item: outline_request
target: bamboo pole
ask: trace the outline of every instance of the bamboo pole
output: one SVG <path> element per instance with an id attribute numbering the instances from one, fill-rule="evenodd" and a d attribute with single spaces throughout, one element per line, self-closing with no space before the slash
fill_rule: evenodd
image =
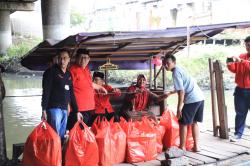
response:
<path id="1" fill-rule="evenodd" d="M 157 75 L 156 77 L 157 73 L 156 75 L 157 71 L 156 70 L 156 65 L 154 63 L 154 90 L 158 89 L 157 88 L 157 83 L 156 79 Z"/>
<path id="2" fill-rule="evenodd" d="M 7 160 L 6 149 L 5 131 L 4 126 L 4 119 L 3 108 L 3 104 L 2 102 L 4 97 L 5 91 L 4 84 L 2 80 L 1 74 L 1 70 L 0 72 L 0 88 L 1 86 L 0 93 L 0 164 L 5 162 Z"/>
<path id="3" fill-rule="evenodd" d="M 218 136 L 218 126 L 219 128 L 218 119 L 218 112 L 216 108 L 216 95 L 215 84 L 215 80 L 214 76 L 215 77 L 214 73 L 213 64 L 212 60 L 209 57 L 209 64 L 210 78 L 210 82 L 211 98 L 212 110 L 213 126 L 213 132 L 214 136 Z"/>
<path id="4" fill-rule="evenodd" d="M 152 89 L 152 57 L 151 57 L 150 61 L 149 64 L 150 62 L 149 67 L 150 68 L 149 75 L 149 89 Z"/>

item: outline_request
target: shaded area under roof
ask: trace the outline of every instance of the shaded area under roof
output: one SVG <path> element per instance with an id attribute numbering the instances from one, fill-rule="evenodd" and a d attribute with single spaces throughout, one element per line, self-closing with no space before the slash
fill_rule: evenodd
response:
<path id="1" fill-rule="evenodd" d="M 73 53 L 78 48 L 85 48 L 89 50 L 91 59 L 90 65 L 92 70 L 96 70 L 100 64 L 105 63 L 106 59 L 110 58 L 112 63 L 119 65 L 119 69 L 145 69 L 149 68 L 149 59 L 151 59 L 153 55 L 157 54 L 163 51 L 169 54 L 173 54 L 184 48 L 187 42 L 187 27 L 178 27 L 176 28 L 169 28 L 162 30 L 141 31 L 121 32 L 106 32 L 84 33 L 80 33 L 68 37 L 60 41 L 45 40 L 30 51 L 21 59 L 21 64 L 31 70 L 45 70 L 48 66 L 48 62 L 55 56 L 58 49 L 65 48 L 69 49 Z M 250 22 L 239 22 L 237 23 L 215 24 L 211 25 L 193 26 L 189 28 L 190 40 L 190 45 L 213 36 L 228 28 L 246 28 L 250 27 Z"/>

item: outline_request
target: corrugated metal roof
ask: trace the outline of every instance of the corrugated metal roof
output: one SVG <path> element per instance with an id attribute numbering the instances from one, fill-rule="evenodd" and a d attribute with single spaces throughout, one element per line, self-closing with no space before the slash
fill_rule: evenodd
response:
<path id="1" fill-rule="evenodd" d="M 145 68 L 145 62 L 149 61 L 153 55 L 157 54 L 162 51 L 170 54 L 174 54 L 185 47 L 187 42 L 187 27 L 179 27 L 175 28 L 169 28 L 162 30 L 141 31 L 121 32 L 103 32 L 81 33 L 67 37 L 63 40 L 53 43 L 46 41 L 42 42 L 28 53 L 26 55 L 21 61 L 22 65 L 32 70 L 42 70 L 46 69 L 48 61 L 55 55 L 57 49 L 63 48 L 67 48 L 73 52 L 78 48 L 84 48 L 89 49 L 93 68 L 94 69 L 98 68 L 93 64 L 100 64 L 97 62 L 104 62 L 108 58 L 110 58 L 112 62 L 123 64 L 129 60 L 130 64 L 137 63 L 142 63 L 144 64 L 141 69 Z M 193 26 L 189 28 L 190 36 L 190 44 L 196 43 L 200 41 L 213 36 L 228 28 L 245 28 L 250 27 L 250 22 L 241 22 L 237 23 L 217 24 L 211 25 Z M 121 65 L 120 69 L 133 69 L 137 65 L 132 66 Z M 147 62 L 148 66 L 149 68 L 149 63 Z"/>

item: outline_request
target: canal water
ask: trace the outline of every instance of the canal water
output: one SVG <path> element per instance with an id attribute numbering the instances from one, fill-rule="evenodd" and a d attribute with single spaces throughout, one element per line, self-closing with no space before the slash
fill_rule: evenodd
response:
<path id="1" fill-rule="evenodd" d="M 4 74 L 3 79 L 6 87 L 7 95 L 3 102 L 3 106 L 5 122 L 5 129 L 7 145 L 7 153 L 9 158 L 12 158 L 12 145 L 16 143 L 21 143 L 25 142 L 29 134 L 34 128 L 40 122 L 42 109 L 41 108 L 41 96 L 39 96 L 42 92 L 41 88 L 42 78 L 37 76 L 34 77 L 32 76 L 5 75 Z M 206 98 L 205 103 L 204 118 L 204 122 L 200 124 L 202 129 L 208 129 L 212 130 L 212 123 L 211 100 L 210 91 L 204 91 Z M 233 102 L 233 90 L 229 91 L 225 91 L 225 95 L 228 113 L 228 117 L 229 127 L 234 127 L 234 115 L 235 117 Z M 177 97 L 178 96 L 174 95 L 168 98 L 168 102 L 169 106 L 175 110 L 176 106 Z M 250 124 L 250 115 L 247 119 L 247 124 Z"/>

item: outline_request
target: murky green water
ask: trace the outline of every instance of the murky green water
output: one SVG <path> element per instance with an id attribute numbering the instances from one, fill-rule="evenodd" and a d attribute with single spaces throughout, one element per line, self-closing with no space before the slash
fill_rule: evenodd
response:
<path id="1" fill-rule="evenodd" d="M 12 159 L 12 144 L 25 142 L 25 141 L 29 134 L 36 125 L 40 122 L 41 112 L 41 96 L 35 96 L 31 97 L 6 97 L 3 102 L 4 115 L 5 121 L 5 128 L 7 145 L 7 149 L 8 157 Z M 6 75 L 3 77 L 7 92 L 7 96 L 18 96 L 37 95 L 41 94 L 41 77 L 32 77 L 26 78 L 21 76 L 11 75 Z M 204 91 L 206 96 L 204 117 L 204 121 L 201 125 L 201 128 L 212 129 L 212 121 L 211 102 L 210 91 Z M 233 91 L 225 91 L 226 102 L 228 109 L 228 117 L 229 127 L 234 127 L 234 116 L 235 116 L 233 104 Z M 174 109 L 177 107 L 175 105 L 177 100 L 177 96 L 175 95 L 170 97 L 168 102 L 170 106 Z M 247 119 L 247 125 L 250 121 L 250 116 Z"/>

